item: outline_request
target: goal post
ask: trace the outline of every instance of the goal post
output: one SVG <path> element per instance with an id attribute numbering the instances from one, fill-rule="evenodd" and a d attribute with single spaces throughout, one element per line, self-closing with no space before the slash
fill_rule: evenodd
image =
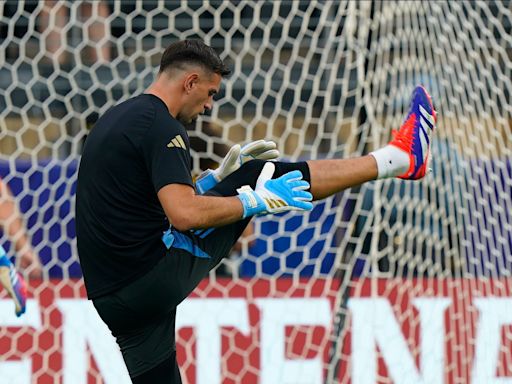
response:
<path id="1" fill-rule="evenodd" d="M 98 325 L 78 333 L 66 321 L 80 312 L 92 317 L 85 301 L 75 244 L 74 203 L 78 164 L 84 140 L 100 114 L 121 101 L 145 91 L 157 73 L 160 55 L 168 44 L 183 38 L 199 38 L 214 47 L 233 72 L 224 82 L 211 114 L 189 127 L 194 175 L 220 161 L 229 145 L 263 138 L 276 141 L 285 161 L 359 156 L 387 143 L 404 118 L 414 86 L 422 83 L 430 92 L 439 118 L 432 146 L 432 173 L 420 181 L 385 180 L 368 183 L 315 204 L 312 213 L 258 217 L 237 251 L 199 286 L 178 315 L 178 354 L 184 380 L 191 383 L 357 383 L 456 382 L 487 383 L 512 377 L 511 317 L 503 309 L 512 303 L 510 276 L 512 269 L 512 2 L 508 0 L 476 1 L 256 1 L 199 0 L 167 1 L 9 1 L 0 2 L 0 176 L 10 185 L 27 224 L 32 242 L 44 265 L 43 281 L 30 285 L 31 312 L 41 316 L 19 324 L 0 313 L 0 350 L 5 358 L 0 369 L 39 384 L 77 372 L 81 382 L 116 381 L 96 360 L 108 355 L 112 344 L 97 342 L 88 336 L 105 330 Z M 84 341 L 83 354 L 66 348 L 58 337 L 62 334 Z M 3 234 L 1 240 L 7 247 L 12 239 Z M 74 361 L 88 360 L 87 369 Z"/>

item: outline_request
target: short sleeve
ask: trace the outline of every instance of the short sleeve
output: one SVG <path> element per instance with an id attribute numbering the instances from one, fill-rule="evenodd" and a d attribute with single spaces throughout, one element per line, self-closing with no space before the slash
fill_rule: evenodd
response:
<path id="1" fill-rule="evenodd" d="M 193 187 L 193 183 L 191 175 L 191 161 L 189 149 L 190 147 L 188 136 L 184 127 L 178 122 L 171 118 L 159 119 L 157 115 L 152 126 L 146 133 L 141 143 L 141 148 L 148 171 L 156 193 L 167 184 L 185 184 Z"/>

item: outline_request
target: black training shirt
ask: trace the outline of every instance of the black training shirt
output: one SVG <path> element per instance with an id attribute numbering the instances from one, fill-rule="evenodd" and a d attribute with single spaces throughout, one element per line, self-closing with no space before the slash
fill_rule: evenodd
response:
<path id="1" fill-rule="evenodd" d="M 156 96 L 144 94 L 125 101 L 107 111 L 98 121 L 86 140 L 79 169 L 76 202 L 76 223 L 78 252 L 87 291 L 89 298 L 95 298 L 112 292 L 123 287 L 149 271 L 165 254 L 166 249 L 161 240 L 162 233 L 170 226 L 156 194 L 163 186 L 175 183 L 193 185 L 190 172 L 191 162 L 188 137 L 185 128 L 171 116 L 165 104 Z"/>

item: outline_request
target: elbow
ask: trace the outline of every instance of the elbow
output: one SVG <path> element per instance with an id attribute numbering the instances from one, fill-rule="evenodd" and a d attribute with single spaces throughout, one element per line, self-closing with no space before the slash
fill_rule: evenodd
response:
<path id="1" fill-rule="evenodd" d="M 190 230 L 194 228 L 194 226 L 184 221 L 173 221 L 171 223 L 173 227 L 182 232 L 185 232 Z"/>
<path id="2" fill-rule="evenodd" d="M 201 209 L 201 205 L 197 203 L 194 189 L 187 185 L 175 184 L 170 184 L 158 190 L 158 196 L 161 205 L 171 225 L 179 231 L 187 231 L 196 228 L 204 218 Z"/>
<path id="3" fill-rule="evenodd" d="M 192 229 L 197 227 L 197 223 L 191 218 L 195 216 L 193 216 L 189 214 L 183 213 L 184 214 L 178 213 L 180 214 L 176 214 L 171 217 L 169 217 L 170 222 L 173 227 L 180 231 L 188 231 Z"/>

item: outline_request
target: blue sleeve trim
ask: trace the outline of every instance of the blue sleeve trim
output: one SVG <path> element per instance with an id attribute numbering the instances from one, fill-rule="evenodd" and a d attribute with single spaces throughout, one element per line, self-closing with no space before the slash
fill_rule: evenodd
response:
<path id="1" fill-rule="evenodd" d="M 203 239 L 204 238 L 214 231 L 216 229 L 214 228 L 210 228 L 206 230 L 199 236 L 199 237 Z"/>
<path id="2" fill-rule="evenodd" d="M 196 245 L 192 241 L 189 237 L 179 232 L 169 229 L 162 235 L 162 240 L 168 250 L 171 246 L 175 248 L 181 249 L 186 251 L 197 257 L 202 258 L 209 259 L 212 257 L 205 252 Z"/>

